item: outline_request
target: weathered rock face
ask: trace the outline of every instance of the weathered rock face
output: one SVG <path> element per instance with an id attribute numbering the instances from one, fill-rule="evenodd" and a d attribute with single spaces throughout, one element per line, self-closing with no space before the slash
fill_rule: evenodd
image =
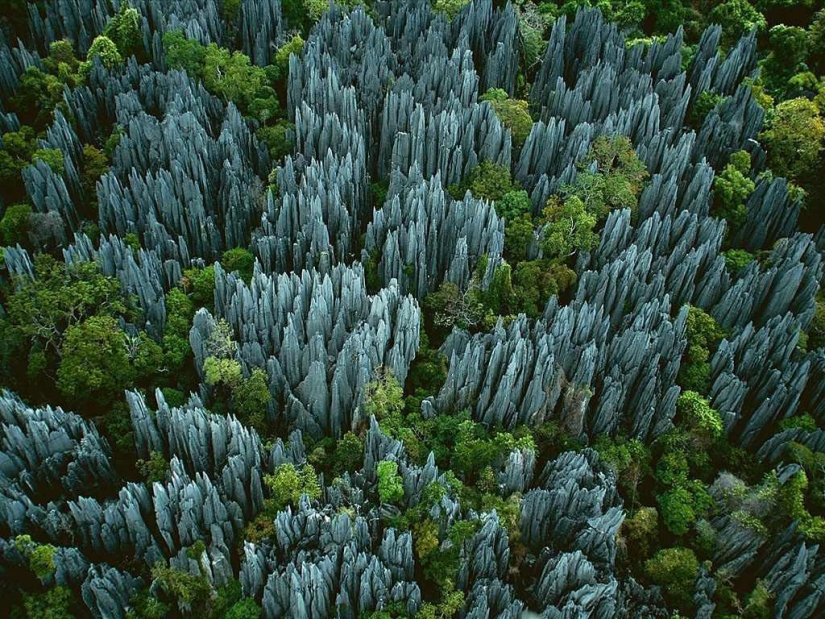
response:
<path id="1" fill-rule="evenodd" d="M 0 396 L 0 477 L 2 489 L 2 526 L 7 531 L 18 533 L 24 529 L 25 514 L 34 502 L 45 502 L 62 496 L 71 498 L 92 491 L 103 493 L 120 485 L 119 479 L 110 460 L 109 445 L 93 425 L 74 414 L 65 412 L 60 408 L 29 408 L 13 394 L 4 391 Z"/>
<path id="2" fill-rule="evenodd" d="M 339 436 L 365 421 L 359 409 L 363 386 L 372 379 L 379 365 L 386 368 L 403 383 L 418 345 L 420 312 L 414 298 L 402 296 L 395 280 L 373 297 L 367 294 L 362 267 L 335 266 L 326 272 L 306 271 L 301 274 L 266 276 L 257 267 L 250 286 L 234 274 L 227 275 L 216 265 L 215 316 L 230 323 L 237 338 L 237 358 L 246 368 L 261 367 L 266 369 L 274 402 L 272 420 L 296 427 L 317 438 L 327 435 Z M 208 354 L 208 340 L 216 324 L 214 316 L 201 309 L 195 317 L 190 339 L 199 372 Z"/>

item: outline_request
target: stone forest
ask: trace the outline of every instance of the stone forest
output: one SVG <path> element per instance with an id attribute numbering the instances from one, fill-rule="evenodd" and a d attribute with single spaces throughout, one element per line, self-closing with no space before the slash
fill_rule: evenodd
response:
<path id="1" fill-rule="evenodd" d="M 825 7 L 818 0 L 341 0 L 3 0 L 0 17 L 0 615 L 18 619 L 273 619 L 518 619 L 768 619 L 825 617 Z"/>

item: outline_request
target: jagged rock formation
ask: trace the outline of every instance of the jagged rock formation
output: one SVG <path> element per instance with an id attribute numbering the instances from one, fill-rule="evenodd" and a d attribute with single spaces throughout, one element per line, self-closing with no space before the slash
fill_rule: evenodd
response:
<path id="1" fill-rule="evenodd" d="M 235 274 L 227 274 L 216 265 L 215 316 L 229 322 L 237 338 L 237 358 L 246 368 L 261 367 L 266 369 L 274 402 L 270 420 L 299 428 L 317 439 L 326 435 L 340 436 L 348 430 L 358 428 L 365 420 L 359 408 L 363 386 L 372 379 L 377 368 L 382 365 L 403 383 L 418 345 L 419 315 L 417 304 L 411 297 L 403 297 L 395 280 L 373 297 L 367 294 L 362 267 L 337 266 L 324 273 L 313 270 L 291 275 L 268 276 L 256 268 L 251 285 L 247 285 Z M 190 339 L 199 372 L 208 354 L 208 341 L 216 323 L 216 318 L 202 308 L 195 317 Z"/>

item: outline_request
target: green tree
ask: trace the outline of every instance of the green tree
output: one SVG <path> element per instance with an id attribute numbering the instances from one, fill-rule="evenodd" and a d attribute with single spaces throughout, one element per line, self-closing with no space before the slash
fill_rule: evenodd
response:
<path id="1" fill-rule="evenodd" d="M 712 354 L 725 334 L 714 318 L 699 308 L 690 305 L 686 322 L 686 337 L 688 344 L 679 372 L 678 382 L 683 388 L 701 393 L 707 393 L 710 388 L 710 376 L 711 370 L 709 361 Z"/>
<path id="2" fill-rule="evenodd" d="M 191 77 L 203 77 L 206 48 L 195 40 L 187 39 L 182 30 L 171 30 L 165 34 L 163 40 L 167 65 L 173 69 L 184 69 Z"/>
<path id="3" fill-rule="evenodd" d="M 294 146 L 294 125 L 283 119 L 278 121 L 273 125 L 262 127 L 258 130 L 257 135 L 268 147 L 271 158 L 275 161 L 280 161 L 293 152 Z"/>
<path id="4" fill-rule="evenodd" d="M 315 470 L 311 465 L 307 464 L 298 469 L 292 463 L 286 463 L 277 467 L 272 475 L 264 475 L 264 481 L 270 493 L 270 499 L 266 509 L 270 513 L 281 511 L 289 505 L 297 506 L 302 495 L 306 494 L 310 500 L 318 500 L 321 495 L 321 489 Z"/>
<path id="5" fill-rule="evenodd" d="M 767 25 L 766 18 L 746 0 L 729 0 L 717 5 L 710 11 L 709 18 L 710 23 L 719 24 L 723 29 L 723 41 L 726 46 L 734 45 L 739 37 L 755 28 L 759 31 L 763 31 Z"/>
<path id="6" fill-rule="evenodd" d="M 127 57 L 137 53 L 141 45 L 141 40 L 142 36 L 140 22 L 140 16 L 137 10 L 130 7 L 128 2 L 123 2 L 118 13 L 111 18 L 104 29 L 103 35 L 111 40 L 114 44 L 122 57 Z"/>
<path id="7" fill-rule="evenodd" d="M 529 214 L 524 214 L 516 218 L 507 220 L 505 228 L 505 240 L 504 247 L 506 256 L 517 263 L 526 259 L 527 255 L 527 250 L 531 243 L 534 237 L 534 227 L 532 219 Z"/>
<path id="8" fill-rule="evenodd" d="M 693 391 L 684 391 L 677 400 L 677 414 L 681 417 L 681 421 L 686 424 L 692 434 L 698 438 L 702 444 L 707 446 L 714 440 L 722 436 L 723 428 L 721 416 L 715 409 L 711 408 L 707 399 Z"/>
<path id="9" fill-rule="evenodd" d="M 20 281 L 13 294 L 7 298 L 6 309 L 11 323 L 24 337 L 46 349 L 59 350 L 64 330 L 96 314 L 114 315 L 127 312 L 122 298 L 120 284 L 116 278 L 103 276 L 95 263 L 86 262 L 69 265 L 58 261 L 48 254 L 39 254 L 34 261 L 34 279 Z"/>
<path id="10" fill-rule="evenodd" d="M 95 58 L 99 58 L 103 65 L 107 68 L 111 68 L 123 62 L 123 59 L 116 44 L 112 40 L 106 36 L 101 35 L 95 38 L 87 53 L 87 59 L 86 63 L 82 63 L 82 72 L 89 72 L 91 61 Z"/>
<path id="11" fill-rule="evenodd" d="M 333 471 L 336 476 L 340 475 L 347 471 L 352 472 L 359 470 L 363 464 L 364 450 L 364 441 L 360 438 L 351 432 L 347 432 L 338 442 L 333 457 Z"/>
<path id="12" fill-rule="evenodd" d="M 648 173 L 643 162 L 638 158 L 629 139 L 624 136 L 601 136 L 593 142 L 587 156 L 578 164 L 579 170 L 576 180 L 572 185 L 563 186 L 561 192 L 563 197 L 577 196 L 584 204 L 587 211 L 600 219 L 606 216 L 611 209 L 628 208 L 635 210 Z M 596 171 L 591 171 L 590 166 L 596 163 Z"/>
<path id="13" fill-rule="evenodd" d="M 722 253 L 725 260 L 726 267 L 734 276 L 739 274 L 756 258 L 751 253 L 741 249 L 732 249 Z"/>
<path id="14" fill-rule="evenodd" d="M 66 398 L 75 403 L 95 402 L 99 405 L 110 403 L 141 376 L 152 372 L 160 349 L 143 333 L 132 341 L 120 328 L 115 317 L 102 315 L 92 317 L 67 329 L 63 346 L 61 359 L 57 374 L 57 386 Z"/>
<path id="15" fill-rule="evenodd" d="M 207 615 L 212 590 L 207 578 L 203 574 L 196 576 L 176 568 L 168 567 L 161 563 L 157 563 L 151 570 L 151 575 L 154 580 L 153 585 L 176 602 L 178 607 L 181 611 L 188 610 L 190 614 L 196 614 Z"/>
<path id="16" fill-rule="evenodd" d="M 23 594 L 25 612 L 27 619 L 70 619 L 75 617 L 72 607 L 74 602 L 72 591 L 68 587 L 60 585 L 51 588 L 41 594 Z"/>
<path id="17" fill-rule="evenodd" d="M 169 470 L 169 463 L 161 452 L 156 451 L 152 451 L 148 460 L 137 460 L 137 470 L 141 473 L 148 483 L 161 482 L 165 481 Z"/>
<path id="18" fill-rule="evenodd" d="M 424 305 L 433 320 L 436 327 L 441 329 L 448 333 L 454 326 L 463 329 L 471 329 L 477 326 L 484 320 L 486 313 L 484 306 L 479 301 L 477 296 L 469 291 L 463 291 L 456 285 L 450 282 L 443 282 L 437 291 L 428 294 L 424 300 Z"/>
<path id="19" fill-rule="evenodd" d="M 41 581 L 45 581 L 51 577 L 55 571 L 55 565 L 54 558 L 57 548 L 49 544 L 41 544 L 34 542 L 29 535 L 18 535 L 14 540 L 15 548 L 25 556 L 29 563 L 29 567 L 32 571 Z"/>
<path id="20" fill-rule="evenodd" d="M 53 172 L 57 174 L 62 174 L 64 171 L 64 161 L 63 152 L 58 149 L 42 148 L 36 150 L 32 156 L 32 163 L 39 161 L 41 161 L 50 167 Z"/>
<path id="21" fill-rule="evenodd" d="M 444 13 L 450 20 L 467 4 L 468 0 L 433 0 L 432 7 L 434 11 Z"/>
<path id="22" fill-rule="evenodd" d="M 403 390 L 399 382 L 391 372 L 380 369 L 375 372 L 374 380 L 364 386 L 362 407 L 365 415 L 370 416 L 374 415 L 379 420 L 400 412 L 404 410 Z"/>
<path id="23" fill-rule="evenodd" d="M 700 129 L 710 112 L 718 106 L 725 98 L 720 95 L 710 90 L 703 90 L 696 98 L 693 104 L 690 115 L 690 125 L 695 129 Z"/>
<path id="24" fill-rule="evenodd" d="M 259 368 L 255 368 L 248 378 L 244 378 L 234 389 L 232 395 L 235 412 L 242 421 L 255 429 L 261 436 L 267 432 L 266 412 L 272 398 L 268 385 L 268 380 L 266 372 Z"/>
<path id="25" fill-rule="evenodd" d="M 274 76 L 276 81 L 287 81 L 289 72 L 289 62 L 290 56 L 294 54 L 299 57 L 302 52 L 305 41 L 299 34 L 294 34 L 290 40 L 278 48 L 273 57 L 273 65 L 276 71 Z"/>
<path id="26" fill-rule="evenodd" d="M 500 200 L 496 201 L 494 205 L 496 211 L 499 216 L 505 218 L 508 223 L 526 215 L 529 216 L 532 211 L 532 203 L 528 194 L 524 189 L 514 189 L 504 194 Z"/>
<path id="27" fill-rule="evenodd" d="M 804 181 L 813 173 L 817 166 L 825 137 L 825 123 L 814 103 L 804 98 L 798 98 L 782 102 L 777 105 L 769 128 L 761 134 L 768 151 L 768 162 L 773 172 L 796 181 Z"/>
<path id="28" fill-rule="evenodd" d="M 247 282 L 251 281 L 253 273 L 255 258 L 253 254 L 246 249 L 238 247 L 224 252 L 221 259 L 221 263 L 227 272 L 233 272 L 237 271 L 243 280 Z"/>
<path id="29" fill-rule="evenodd" d="M 748 176 L 751 165 L 750 154 L 745 151 L 739 151 L 732 154 L 729 162 L 721 173 L 714 178 L 714 215 L 718 215 L 728 221 L 730 231 L 736 231 L 744 224 L 746 217 L 746 202 L 755 189 L 755 184 Z"/>
<path id="30" fill-rule="evenodd" d="M 191 293 L 191 298 L 198 307 L 211 307 L 214 299 L 215 279 L 215 270 L 213 265 L 203 268 L 194 268 L 184 271 L 183 277 L 181 284 L 185 291 Z"/>
<path id="31" fill-rule="evenodd" d="M 377 469 L 378 487 L 378 494 L 382 503 L 394 503 L 400 501 L 404 496 L 404 490 L 402 478 L 397 474 L 398 466 L 396 462 L 384 460 L 378 463 Z"/>
<path id="32" fill-rule="evenodd" d="M 242 599 L 234 604 L 227 612 L 224 616 L 224 619 L 259 619 L 261 612 L 261 607 L 256 603 L 254 599 L 246 597 Z"/>
<path id="33" fill-rule="evenodd" d="M 454 198 L 459 199 L 463 198 L 465 190 L 469 190 L 475 198 L 491 201 L 497 201 L 503 199 L 505 195 L 518 189 L 513 183 L 509 167 L 484 160 L 472 170 L 466 180 L 460 187 L 451 189 Z"/>
<path id="34" fill-rule="evenodd" d="M 628 546 L 628 553 L 634 561 L 643 561 L 649 558 L 651 550 L 655 545 L 658 535 L 659 518 L 657 510 L 653 507 L 641 507 L 632 516 L 625 519 L 622 524 L 621 533 Z"/>
<path id="35" fill-rule="evenodd" d="M 699 573 L 699 563 L 693 551 L 685 548 L 675 547 L 661 550 L 645 563 L 645 571 L 649 579 L 655 584 L 659 585 L 666 596 L 678 605 L 682 611 L 690 608 L 696 579 Z"/>
<path id="36" fill-rule="evenodd" d="M 5 244 L 9 246 L 13 246 L 19 244 L 25 245 L 30 227 L 30 221 L 32 210 L 28 204 L 16 204 L 8 207 L 0 223 L 0 236 Z"/>
<path id="37" fill-rule="evenodd" d="M 533 121 L 530 115 L 527 101 L 510 98 L 504 90 L 498 88 L 494 88 L 489 90 L 478 99 L 482 102 L 488 102 L 505 128 L 510 129 L 514 146 L 520 148 L 528 137 L 533 125 Z"/>
<path id="38" fill-rule="evenodd" d="M 596 223 L 596 216 L 586 210 L 585 204 L 578 196 L 572 195 L 562 201 L 559 197 L 555 196 L 549 200 L 543 214 L 546 224 L 542 231 L 541 247 L 547 258 L 564 261 L 581 251 L 590 251 L 598 244 L 599 236 L 594 231 Z"/>

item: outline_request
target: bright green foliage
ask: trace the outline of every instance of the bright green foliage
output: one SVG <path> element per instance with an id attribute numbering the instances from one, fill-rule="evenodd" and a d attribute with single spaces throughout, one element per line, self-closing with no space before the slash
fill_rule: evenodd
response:
<path id="1" fill-rule="evenodd" d="M 463 198 L 464 189 L 468 189 L 476 199 L 495 201 L 501 200 L 507 193 L 519 189 L 513 184 L 509 167 L 487 161 L 483 161 L 471 171 L 466 182 L 454 197 L 458 199 Z"/>
<path id="2" fill-rule="evenodd" d="M 266 419 L 267 408 L 272 398 L 268 385 L 268 379 L 265 371 L 259 368 L 255 368 L 248 378 L 244 378 L 233 390 L 233 403 L 236 415 L 245 423 L 255 429 L 262 435 L 267 431 Z"/>
<path id="3" fill-rule="evenodd" d="M 746 0 L 729 0 L 717 5 L 712 9 L 709 15 L 709 22 L 723 26 L 723 42 L 727 45 L 732 45 L 744 34 L 755 28 L 760 31 L 764 30 L 767 25 L 766 18 Z"/>
<path id="4" fill-rule="evenodd" d="M 712 110 L 718 106 L 724 99 L 722 96 L 710 90 L 704 90 L 696 97 L 690 115 L 690 124 L 697 130 L 701 127 L 705 120 Z"/>
<path id="5" fill-rule="evenodd" d="M 740 151 L 731 155 L 730 161 L 721 173 L 714 178 L 714 214 L 727 220 L 730 231 L 736 231 L 743 225 L 746 218 L 746 201 L 755 189 L 755 183 L 748 176 L 751 164 L 750 155 L 745 151 Z"/>
<path id="6" fill-rule="evenodd" d="M 483 305 L 479 300 L 477 295 L 468 290 L 463 292 L 458 286 L 450 282 L 443 282 L 437 291 L 427 295 L 424 300 L 424 306 L 433 317 L 434 324 L 448 333 L 454 326 L 463 329 L 471 329 L 477 326 L 485 319 L 486 311 Z"/>
<path id="7" fill-rule="evenodd" d="M 496 268 L 492 279 L 487 289 L 479 291 L 478 296 L 479 300 L 491 311 L 493 315 L 506 315 L 512 313 L 516 306 L 517 300 L 513 289 L 512 276 L 512 268 L 507 262 L 503 262 Z"/>
<path id="8" fill-rule="evenodd" d="M 825 121 L 814 103 L 804 98 L 799 98 L 781 102 L 777 105 L 769 128 L 760 135 L 767 146 L 769 167 L 777 174 L 798 181 L 805 181 L 809 175 L 813 173 L 817 165 L 825 137 Z"/>
<path id="9" fill-rule="evenodd" d="M 20 174 L 23 168 L 30 164 L 32 156 L 37 148 L 34 131 L 31 127 L 25 126 L 16 132 L 9 132 L 3 135 L 2 144 L 0 151 L 0 183 L 5 190 L 14 189 L 20 192 L 22 198 L 23 184 Z"/>
<path id="10" fill-rule="evenodd" d="M 652 547 L 658 536 L 658 511 L 652 507 L 641 507 L 632 516 L 624 519 L 620 533 L 632 550 L 634 561 L 642 561 L 648 558 Z"/>
<path id="11" fill-rule="evenodd" d="M 242 378 L 242 369 L 240 363 L 234 359 L 210 356 L 205 359 L 203 365 L 204 375 L 204 379 L 207 385 L 214 387 L 222 386 L 232 390 L 240 385 Z"/>
<path id="12" fill-rule="evenodd" d="M 503 89 L 493 88 L 480 97 L 479 102 L 487 101 L 490 105 L 505 128 L 510 129 L 512 137 L 513 145 L 519 148 L 524 144 L 532 128 L 533 122 L 528 109 L 528 102 L 523 100 L 511 99 Z"/>
<path id="13" fill-rule="evenodd" d="M 90 63 L 93 58 L 99 58 L 103 65 L 107 68 L 111 68 L 123 62 L 123 58 L 119 51 L 117 46 L 111 39 L 102 35 L 95 38 L 87 53 L 87 62 L 82 64 L 81 73 L 87 72 L 91 67 Z"/>
<path id="14" fill-rule="evenodd" d="M 276 93 L 270 84 L 271 80 L 265 69 L 252 65 L 249 57 L 237 51 L 232 52 L 213 43 L 205 47 L 196 41 L 187 39 L 181 31 L 169 31 L 164 36 L 167 63 L 170 68 L 181 68 L 194 77 L 199 77 L 209 91 L 238 106 L 244 113 L 253 117 L 260 122 L 266 122 L 273 119 L 278 115 L 280 107 Z"/>
<path id="15" fill-rule="evenodd" d="M 167 65 L 171 68 L 182 69 L 192 76 L 200 76 L 205 56 L 206 48 L 195 40 L 187 39 L 184 33 L 179 30 L 173 30 L 166 33 L 163 39 L 166 56 Z"/>
<path id="16" fill-rule="evenodd" d="M 279 48 L 274 55 L 273 61 L 273 65 L 276 71 L 275 75 L 275 79 L 279 81 L 287 81 L 289 72 L 289 59 L 292 54 L 300 57 L 305 41 L 299 34 L 295 34 L 291 39 Z"/>
<path id="17" fill-rule="evenodd" d="M 378 370 L 374 379 L 364 387 L 364 398 L 362 406 L 365 415 L 370 416 L 374 415 L 379 420 L 396 413 L 400 413 L 404 409 L 403 390 L 397 379 L 388 371 Z"/>
<path id="18" fill-rule="evenodd" d="M 130 606 L 134 609 L 137 619 L 164 619 L 169 616 L 170 611 L 170 607 L 156 598 L 147 590 L 143 590 L 135 595 L 129 600 Z M 126 616 L 131 619 L 131 615 Z"/>
<path id="19" fill-rule="evenodd" d="M 264 476 L 264 481 L 270 492 L 270 497 L 267 512 L 271 513 L 281 511 L 289 505 L 297 506 L 302 495 L 306 494 L 310 500 L 318 500 L 321 495 L 321 490 L 316 472 L 312 466 L 307 464 L 298 469 L 291 462 L 278 466 L 273 474 Z"/>
<path id="20" fill-rule="evenodd" d="M 212 305 L 214 296 L 215 280 L 215 271 L 214 266 L 209 266 L 204 268 L 195 268 L 184 271 L 184 276 L 181 284 L 186 292 L 190 292 L 192 299 L 198 307 L 208 307 Z"/>
<path id="21" fill-rule="evenodd" d="M 413 537 L 415 544 L 415 550 L 420 560 L 423 559 L 437 550 L 440 544 L 438 526 L 434 521 L 429 518 L 425 519 L 413 524 Z"/>
<path id="22" fill-rule="evenodd" d="M 58 174 L 62 174 L 64 171 L 64 163 L 63 152 L 58 149 L 43 148 L 36 150 L 32 156 L 32 163 L 39 161 L 41 161 L 50 167 L 52 171 Z"/>
<path id="23" fill-rule="evenodd" d="M 150 570 L 156 586 L 168 596 L 175 601 L 180 609 L 191 608 L 191 614 L 206 614 L 211 594 L 211 586 L 204 575 L 195 576 L 187 572 L 158 563 Z"/>
<path id="24" fill-rule="evenodd" d="M 271 158 L 275 161 L 280 161 L 287 155 L 293 153 L 294 143 L 294 125 L 285 120 L 279 120 L 274 125 L 263 127 L 257 131 L 257 135 L 268 147 Z"/>
<path id="25" fill-rule="evenodd" d="M 468 0 L 434 0 L 432 3 L 432 9 L 437 12 L 442 12 L 450 19 L 457 15 L 463 7 L 467 4 Z"/>
<path id="26" fill-rule="evenodd" d="M 666 527 L 675 535 L 683 535 L 687 533 L 698 517 L 706 514 L 711 504 L 711 500 L 704 486 L 696 480 L 692 480 L 682 485 L 678 485 L 667 491 L 657 496 L 661 516 Z"/>
<path id="27" fill-rule="evenodd" d="M 30 221 L 32 210 L 28 204 L 16 204 L 8 207 L 0 223 L 0 237 L 5 245 L 12 246 L 19 244 L 26 244 L 28 234 L 30 227 Z"/>
<path id="28" fill-rule="evenodd" d="M 809 61 L 812 67 L 818 74 L 822 75 L 825 71 L 825 9 L 817 12 L 808 29 L 807 40 L 807 48 L 809 56 Z"/>
<path id="29" fill-rule="evenodd" d="M 57 386 L 64 395 L 74 403 L 95 402 L 99 404 L 111 402 L 139 378 L 157 369 L 160 363 L 160 348 L 142 332 L 135 338 L 131 338 L 120 328 L 116 319 L 111 316 L 94 316 L 83 322 L 69 327 L 65 334 L 61 360 L 57 375 Z"/>
<path id="30" fill-rule="evenodd" d="M 782 94 L 786 92 L 788 81 L 796 74 L 806 69 L 805 61 L 807 56 L 807 34 L 804 29 L 794 26 L 788 26 L 784 24 L 777 24 L 771 28 L 769 32 L 771 52 L 763 63 L 763 74 L 766 84 L 771 92 Z"/>
<path id="31" fill-rule="evenodd" d="M 560 294 L 575 284 L 577 278 L 576 273 L 565 264 L 546 260 L 522 261 L 517 264 L 512 277 L 513 282 L 512 287 L 513 293 L 516 303 L 514 309 L 535 318 L 541 313 L 551 296 Z"/>
<path id="32" fill-rule="evenodd" d="M 347 432 L 338 442 L 333 455 L 333 471 L 336 475 L 340 475 L 347 471 L 352 472 L 359 470 L 363 464 L 364 450 L 364 441 L 360 438 L 351 432 Z"/>
<path id="33" fill-rule="evenodd" d="M 254 599 L 246 597 L 235 603 L 227 612 L 224 616 L 224 619 L 259 619 L 261 612 L 261 607 L 256 603 Z"/>
<path id="34" fill-rule="evenodd" d="M 638 490 L 638 486 L 642 480 L 651 470 L 651 454 L 649 449 L 644 443 L 637 439 L 630 439 L 620 436 L 613 438 L 601 434 L 593 443 L 593 447 L 599 454 L 602 460 L 608 464 L 615 474 L 624 498 L 630 502 L 631 507 L 636 503 Z"/>
<path id="35" fill-rule="evenodd" d="M 141 44 L 142 37 L 140 23 L 140 16 L 137 10 L 130 7 L 128 2 L 123 2 L 118 13 L 112 17 L 104 29 L 103 35 L 111 40 L 114 44 L 122 57 L 127 57 L 137 53 Z"/>
<path id="36" fill-rule="evenodd" d="M 223 0 L 221 12 L 222 16 L 228 21 L 233 21 L 238 15 L 240 8 L 241 4 L 241 0 Z"/>
<path id="37" fill-rule="evenodd" d="M 686 323 L 686 335 L 688 346 L 679 371 L 678 382 L 683 388 L 703 394 L 708 392 L 710 387 L 710 357 L 725 334 L 713 317 L 697 307 L 690 306 Z"/>
<path id="38" fill-rule="evenodd" d="M 746 604 L 742 612 L 742 619 L 769 619 L 774 616 L 772 599 L 773 601 L 773 597 L 763 581 L 758 581 L 752 592 L 748 595 Z"/>
<path id="39" fill-rule="evenodd" d="M 723 428 L 721 417 L 715 409 L 711 408 L 707 399 L 693 391 L 684 391 L 677 400 L 677 413 L 693 434 L 706 444 L 722 436 Z"/>
<path id="40" fill-rule="evenodd" d="M 120 284 L 116 278 L 103 276 L 95 263 L 81 263 L 69 266 L 46 254 L 39 254 L 34 261 L 35 279 L 21 284 L 11 296 L 7 298 L 6 308 L 10 321 L 24 336 L 46 348 L 58 349 L 64 330 L 95 314 L 115 315 L 127 311 L 121 296 Z"/>
<path id="41" fill-rule="evenodd" d="M 240 247 L 228 250 L 221 256 L 221 265 L 229 273 L 237 271 L 244 281 L 249 282 L 252 277 L 255 259 L 254 255 L 246 249 Z"/>
<path id="42" fill-rule="evenodd" d="M 57 548 L 49 544 L 41 544 L 34 542 L 29 535 L 19 535 L 14 539 L 14 544 L 18 551 L 22 553 L 28 560 L 30 569 L 41 581 L 45 581 L 53 575 L 55 568 L 54 558 Z"/>
<path id="43" fill-rule="evenodd" d="M 83 180 L 85 189 L 90 197 L 95 195 L 95 185 L 98 179 L 109 170 L 110 163 L 108 157 L 105 152 L 93 146 L 86 144 L 83 148 Z"/>
<path id="44" fill-rule="evenodd" d="M 559 197 L 555 196 L 549 200 L 543 214 L 546 224 L 542 232 L 541 246 L 546 258 L 564 261 L 581 251 L 590 251 L 598 244 L 599 236 L 594 230 L 597 221 L 596 216 L 587 210 L 583 201 L 577 195 L 571 195 L 562 201 Z"/>
<path id="45" fill-rule="evenodd" d="M 579 173 L 574 184 L 562 187 L 562 195 L 566 198 L 574 195 L 581 199 L 587 211 L 600 219 L 606 216 L 610 210 L 621 208 L 635 209 L 638 204 L 638 198 L 648 174 L 643 162 L 637 157 L 629 139 L 623 136 L 601 136 L 594 141 L 588 154 L 579 164 Z M 594 161 L 597 165 L 597 172 L 592 172 L 588 168 Z"/>
<path id="46" fill-rule="evenodd" d="M 137 460 L 137 468 L 144 477 L 148 483 L 163 482 L 166 478 L 169 471 L 169 463 L 161 452 L 152 451 L 148 460 Z"/>
<path id="47" fill-rule="evenodd" d="M 459 424 L 451 459 L 450 468 L 460 476 L 467 484 L 475 481 L 481 471 L 488 467 L 495 467 L 503 462 L 509 453 L 513 450 L 519 448 L 536 451 L 535 443 L 530 435 L 517 440 L 512 434 L 505 432 L 499 432 L 491 436 L 483 426 L 467 419 Z"/>
<path id="48" fill-rule="evenodd" d="M 732 249 L 723 253 L 727 269 L 734 275 L 740 274 L 755 258 L 751 253 L 741 249 Z"/>
<path id="49" fill-rule="evenodd" d="M 378 494 L 382 503 L 394 503 L 400 501 L 404 496 L 404 491 L 402 478 L 397 474 L 398 466 L 396 462 L 392 461 L 382 461 L 377 464 Z"/>
<path id="50" fill-rule="evenodd" d="M 505 229 L 505 255 L 510 259 L 517 263 L 526 259 L 527 255 L 527 249 L 534 237 L 535 232 L 532 219 L 529 214 L 525 214 L 513 219 L 507 219 Z"/>
<path id="51" fill-rule="evenodd" d="M 464 593 L 460 591 L 455 591 L 451 581 L 450 586 L 443 592 L 441 600 L 438 604 L 424 603 L 420 611 L 416 616 L 417 619 L 449 619 L 453 617 L 463 608 L 465 597 Z"/>
<path id="52" fill-rule="evenodd" d="M 495 202 L 494 206 L 497 214 L 509 223 L 514 220 L 525 215 L 529 215 L 532 211 L 532 203 L 527 192 L 521 189 L 515 189 L 503 195 L 501 199 Z"/>
<path id="53" fill-rule="evenodd" d="M 34 595 L 24 594 L 24 608 L 27 619 L 70 619 L 76 616 L 72 611 L 73 601 L 72 590 L 65 586 L 61 585 L 50 588 L 43 593 Z"/>
<path id="54" fill-rule="evenodd" d="M 645 572 L 650 580 L 661 587 L 663 593 L 682 609 L 688 608 L 690 605 L 695 582 L 699 572 L 699 563 L 693 551 L 685 548 L 676 547 L 661 550 L 652 558 L 645 562 Z"/>

